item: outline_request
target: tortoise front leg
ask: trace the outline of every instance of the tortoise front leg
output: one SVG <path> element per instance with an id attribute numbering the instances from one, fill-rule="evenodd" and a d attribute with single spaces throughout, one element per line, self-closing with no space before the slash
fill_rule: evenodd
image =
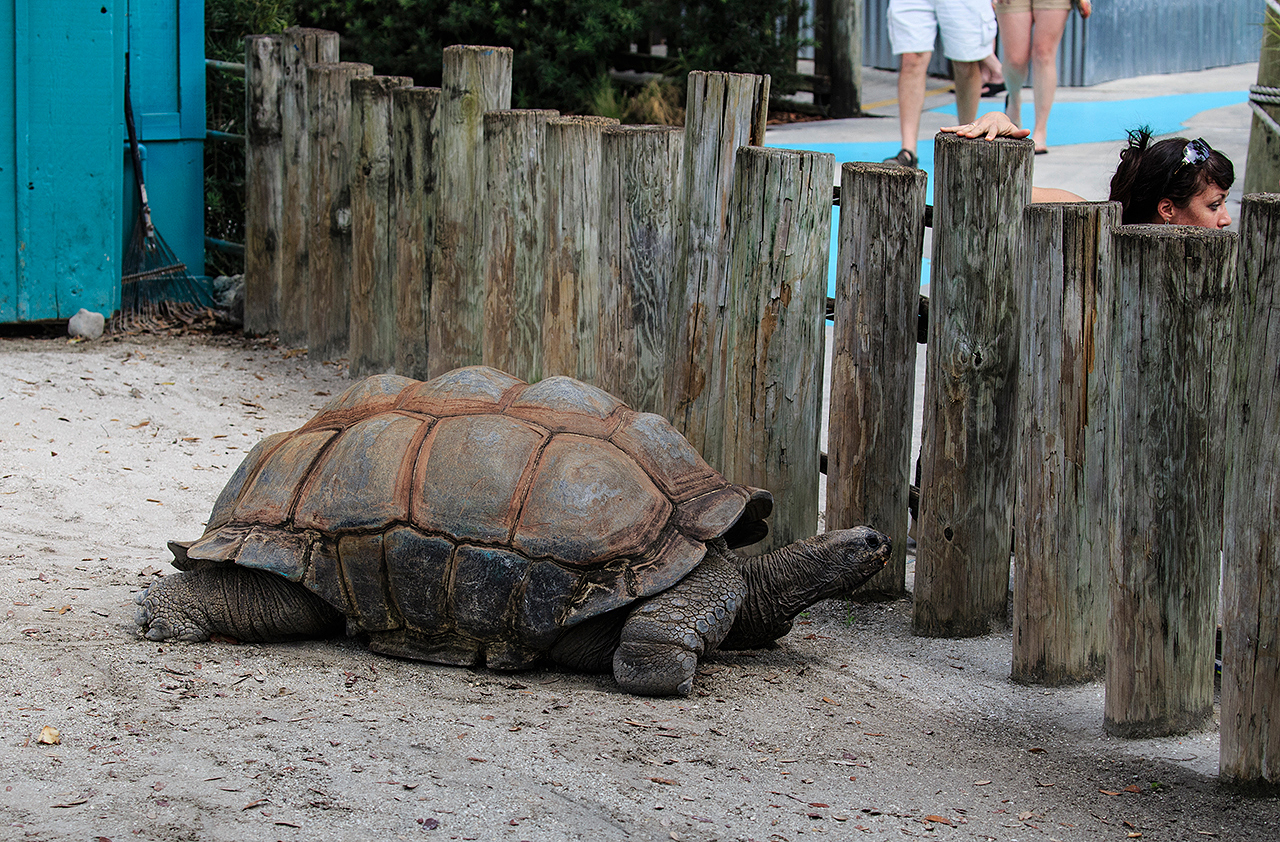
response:
<path id="1" fill-rule="evenodd" d="M 677 585 L 642 602 L 633 610 L 622 629 L 620 644 L 614 654 L 613 667 L 615 678 L 622 689 L 640 695 L 686 695 L 690 693 L 699 657 L 717 647 L 732 626 L 745 592 L 744 581 L 735 566 L 717 554 L 709 552 L 707 558 Z"/>
<path id="2" fill-rule="evenodd" d="M 150 640 L 203 641 L 215 633 L 243 641 L 266 642 L 332 635 L 342 628 L 342 614 L 304 586 L 266 572 L 230 565 L 202 568 L 157 580 L 135 598 L 139 608 L 135 617 L 141 633 Z"/>

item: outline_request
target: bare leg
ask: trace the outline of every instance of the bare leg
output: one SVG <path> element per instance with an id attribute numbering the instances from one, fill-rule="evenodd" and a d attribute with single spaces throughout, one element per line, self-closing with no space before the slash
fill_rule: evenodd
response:
<path id="1" fill-rule="evenodd" d="M 1035 124 L 1031 136 L 1038 151 L 1047 147 L 1047 123 L 1057 87 L 1057 53 L 1069 14 L 1069 10 L 1055 10 L 1033 13 L 1033 28 L 1031 44 L 1031 57 L 1033 72 L 1033 88 L 1035 107 Z"/>
<path id="2" fill-rule="evenodd" d="M 1021 93 L 1027 77 L 1030 64 L 1030 52 L 1032 25 L 1032 12 L 1002 14 L 998 16 L 998 21 L 1004 57 L 1003 66 L 1008 94 L 1006 102 L 1006 114 L 1015 126 L 1021 126 Z"/>
<path id="3" fill-rule="evenodd" d="M 924 102 L 927 70 L 931 57 L 931 51 L 920 53 L 903 53 L 900 58 L 901 64 L 898 82 L 898 93 L 902 147 L 914 154 L 917 146 L 920 118 Z"/>
<path id="4" fill-rule="evenodd" d="M 952 66 L 956 89 L 956 98 L 958 119 L 961 124 L 972 123 L 976 118 L 980 97 L 981 85 L 980 62 L 965 62 L 953 61 Z"/>

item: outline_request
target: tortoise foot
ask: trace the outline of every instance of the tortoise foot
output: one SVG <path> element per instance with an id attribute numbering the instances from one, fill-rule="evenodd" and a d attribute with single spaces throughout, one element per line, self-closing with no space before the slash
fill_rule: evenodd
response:
<path id="1" fill-rule="evenodd" d="M 186 607 L 190 605 L 186 574 L 168 577 L 152 582 L 147 589 L 135 595 L 135 603 L 139 606 L 134 617 L 140 632 L 148 640 L 159 641 L 173 639 L 195 642 L 209 639 L 210 633 Z"/>
<path id="2" fill-rule="evenodd" d="M 743 599 L 744 583 L 736 568 L 723 558 L 709 553 L 704 562 L 676 586 L 647 600 L 631 613 L 622 629 L 620 644 L 614 654 L 613 667 L 615 678 L 623 690 L 642 695 L 689 695 L 700 656 L 715 649 L 729 632 Z"/>

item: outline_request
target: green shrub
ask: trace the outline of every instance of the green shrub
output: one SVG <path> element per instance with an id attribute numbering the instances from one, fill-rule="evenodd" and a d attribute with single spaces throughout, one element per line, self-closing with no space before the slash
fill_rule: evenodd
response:
<path id="1" fill-rule="evenodd" d="M 251 34 L 272 34 L 281 32 L 292 23 L 293 0 L 205 0 L 205 58 L 238 63 L 244 61 L 243 36 Z M 204 161 L 205 189 L 205 234 L 209 237 L 234 243 L 244 243 L 244 204 L 245 150 L 242 144 L 217 140 L 206 143 Z M 243 78 L 218 70 L 206 70 L 206 125 L 214 130 L 237 134 L 244 134 L 245 94 Z M 217 251 L 206 250 L 206 270 L 207 274 L 236 274 L 243 271 L 243 259 Z"/>
<path id="2" fill-rule="evenodd" d="M 514 49 L 513 107 L 557 108 L 567 113 L 581 113 L 598 93 L 598 79 L 608 71 L 611 55 L 627 50 L 643 26 L 642 4 L 615 0 L 483 0 L 479 2 L 449 2 L 445 0 L 297 0 L 299 19 L 306 24 L 341 32 L 343 59 L 369 62 L 378 74 L 412 76 L 418 85 L 440 85 L 443 48 L 456 44 L 507 46 Z"/>
<path id="3" fill-rule="evenodd" d="M 791 93 L 797 89 L 796 58 L 801 42 L 798 36 L 798 23 L 807 5 L 806 0 L 661 0 L 650 0 L 650 18 L 665 37 L 668 54 L 684 76 L 691 70 L 710 70 L 771 75 L 772 94 Z"/>

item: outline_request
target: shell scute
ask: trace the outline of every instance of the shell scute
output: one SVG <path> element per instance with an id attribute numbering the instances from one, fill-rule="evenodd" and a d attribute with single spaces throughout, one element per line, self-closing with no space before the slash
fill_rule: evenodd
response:
<path id="1" fill-rule="evenodd" d="M 258 467 L 277 446 L 292 434 L 286 432 L 272 434 L 256 444 L 238 467 L 220 493 L 215 503 L 207 523 L 206 533 L 216 530 L 231 521 L 237 503 L 247 483 L 255 473 Z"/>
<path id="2" fill-rule="evenodd" d="M 329 533 L 383 527 L 393 522 L 408 519 L 408 502 L 404 489 L 408 482 L 402 475 L 407 460 L 411 471 L 414 446 L 421 441 L 426 423 L 416 418 L 387 413 L 362 420 L 345 429 L 319 459 L 302 489 L 294 518 L 295 526 Z"/>
<path id="3" fill-rule="evenodd" d="M 428 531 L 445 533 L 458 542 L 468 541 L 494 543 L 509 541 L 518 516 L 521 492 L 527 486 L 530 469 L 547 436 L 543 431 L 511 418 L 494 415 L 445 418 L 436 425 L 420 452 L 412 483 L 411 518 L 416 525 Z"/>
<path id="4" fill-rule="evenodd" d="M 331 429 L 296 433 L 278 446 L 264 459 L 258 471 L 238 501 L 231 519 L 235 522 L 265 525 L 276 525 L 284 523 L 289 515 L 296 492 L 303 478 L 320 452 L 336 434 Z"/>
<path id="5" fill-rule="evenodd" d="M 439 417 L 499 412 L 507 393 L 524 382 L 498 370 L 481 366 L 473 366 L 454 370 L 422 383 L 409 382 L 413 387 L 405 390 L 397 405 L 400 409 Z"/>
<path id="6" fill-rule="evenodd" d="M 339 557 L 344 581 L 359 619 L 359 626 L 362 630 L 371 632 L 398 629 L 402 624 L 392 607 L 387 585 L 387 580 L 383 558 L 384 536 L 380 533 L 344 536 L 339 541 Z"/>
<path id="7" fill-rule="evenodd" d="M 304 427 L 313 428 L 325 426 L 341 426 L 347 423 L 352 415 L 363 417 L 392 409 L 405 389 L 419 382 L 412 379 L 397 375 L 375 375 L 359 381 L 331 400 Z"/>
<path id="8" fill-rule="evenodd" d="M 554 376 L 523 388 L 507 409 L 507 414 L 541 425 L 554 432 L 566 432 L 602 438 L 607 437 L 618 425 L 617 412 L 626 406 L 618 399 L 598 388 L 564 376 Z"/>
<path id="9" fill-rule="evenodd" d="M 574 435 L 557 435 L 548 443 L 539 462 L 512 543 L 515 548 L 531 558 L 552 557 L 571 567 L 591 567 L 620 557 L 643 552 L 661 532 L 671 514 L 672 504 L 656 487 L 645 472 L 617 448 L 601 440 Z"/>
<path id="10" fill-rule="evenodd" d="M 679 503 L 728 484 L 724 477 L 708 465 L 693 446 L 662 417 L 651 413 L 636 413 L 624 421 L 609 440 L 634 460 L 652 477 L 664 493 Z"/>
<path id="11" fill-rule="evenodd" d="M 453 577 L 452 602 L 456 630 L 458 634 L 478 640 L 495 640 L 508 637 L 515 626 L 512 610 L 512 598 L 527 575 L 530 561 L 522 556 L 503 549 L 463 545 L 457 548 Z"/>
<path id="12" fill-rule="evenodd" d="M 311 538 L 306 534 L 274 529 L 267 530 L 252 529 L 237 552 L 235 562 L 241 566 L 258 569 L 275 574 L 294 582 L 302 581 L 306 570 Z"/>
<path id="13" fill-rule="evenodd" d="M 452 627 L 452 620 L 448 605 L 447 580 L 454 549 L 453 543 L 439 537 L 427 536 L 411 527 L 397 527 L 386 532 L 384 549 L 390 588 L 396 604 L 408 627 L 428 633 Z"/>

